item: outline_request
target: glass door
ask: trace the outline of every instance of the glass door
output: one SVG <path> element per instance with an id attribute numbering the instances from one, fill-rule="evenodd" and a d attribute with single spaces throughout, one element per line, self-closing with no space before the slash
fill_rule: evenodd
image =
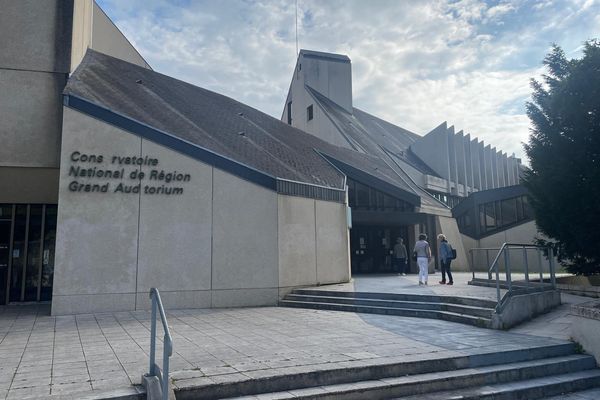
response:
<path id="1" fill-rule="evenodd" d="M 57 205 L 29 204 L 31 205 L 18 204 L 12 205 L 0 204 L 0 305 L 9 302 L 22 302 L 47 301 L 51 299 L 54 264 L 54 255 Z"/>
<path id="2" fill-rule="evenodd" d="M 5 304 L 7 300 L 7 291 L 8 277 L 10 253 L 10 249 L 12 226 L 13 207 L 10 205 L 0 205 L 0 305 Z"/>

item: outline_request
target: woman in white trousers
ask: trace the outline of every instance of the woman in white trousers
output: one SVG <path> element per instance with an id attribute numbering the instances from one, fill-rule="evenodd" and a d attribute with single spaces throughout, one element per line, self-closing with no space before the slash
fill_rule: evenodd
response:
<path id="1" fill-rule="evenodd" d="M 419 234 L 419 240 L 415 244 L 413 252 L 417 255 L 417 262 L 419 269 L 419 285 L 428 285 L 428 266 L 431 259 L 431 250 L 428 242 L 427 241 L 427 234 Z"/>

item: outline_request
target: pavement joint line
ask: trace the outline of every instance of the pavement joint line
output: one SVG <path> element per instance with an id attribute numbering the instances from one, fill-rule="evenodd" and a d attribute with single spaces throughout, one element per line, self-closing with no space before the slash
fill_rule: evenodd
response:
<path id="1" fill-rule="evenodd" d="M 104 329 L 103 329 L 101 324 L 98 320 L 98 318 L 94 313 L 94 319 L 107 344 L 110 348 L 117 360 L 122 370 L 125 374 L 132 385 L 133 385 L 133 383 L 127 373 L 127 371 L 123 365 L 120 358 L 118 357 L 117 353 L 107 337 L 106 336 Z"/>
<path id="2" fill-rule="evenodd" d="M 56 323 L 57 319 L 55 317 L 54 319 L 53 339 L 52 359 L 51 364 L 51 385 L 53 384 L 54 376 L 54 355 L 56 348 Z"/>
<path id="3" fill-rule="evenodd" d="M 5 397 L 5 399 L 8 398 L 8 397 L 16 376 L 16 372 L 21 364 L 26 349 L 32 334 L 35 326 L 35 322 L 37 319 L 38 312 L 36 309 L 36 311 L 33 324 L 26 341 L 25 346 L 22 353 L 18 364 L 14 374 L 13 375 Z"/>

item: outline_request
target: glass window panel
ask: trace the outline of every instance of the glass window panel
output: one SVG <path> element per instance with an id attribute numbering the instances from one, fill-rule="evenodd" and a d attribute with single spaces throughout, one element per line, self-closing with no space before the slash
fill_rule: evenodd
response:
<path id="1" fill-rule="evenodd" d="M 499 228 L 502 224 L 501 201 L 497 201 L 495 202 L 494 203 L 495 209 L 496 211 L 495 212 L 496 228 Z"/>
<path id="2" fill-rule="evenodd" d="M 485 204 L 485 223 L 484 225 L 487 231 L 495 228 L 496 226 L 496 217 L 494 205 L 494 202 L 490 202 Z"/>
<path id="3" fill-rule="evenodd" d="M 516 223 L 517 221 L 516 198 L 511 198 L 513 199 L 508 199 L 502 200 L 501 204 L 502 214 L 502 225 L 508 225 Z"/>
<path id="4" fill-rule="evenodd" d="M 11 220 L 12 216 L 12 205 L 8 204 L 0 204 L 0 220 Z"/>
<path id="5" fill-rule="evenodd" d="M 392 209 L 399 208 L 396 203 L 396 199 L 393 198 L 393 197 L 386 195 L 384 195 L 384 208 L 388 209 Z"/>
<path id="6" fill-rule="evenodd" d="M 52 290 L 54 265 L 56 230 L 57 212 L 57 205 L 47 205 L 46 210 L 44 232 L 44 244 L 42 256 L 41 294 L 40 299 L 42 301 L 47 301 L 51 299 L 52 295 Z"/>
<path id="7" fill-rule="evenodd" d="M 517 217 L 517 221 L 520 221 L 524 219 L 523 214 L 523 205 L 522 196 L 516 198 L 516 207 Z"/>
<path id="8" fill-rule="evenodd" d="M 24 299 L 26 301 L 37 301 L 37 295 L 39 283 L 39 277 L 42 251 L 41 246 L 43 207 L 42 205 L 30 205 L 30 211 L 28 237 L 27 256 Z"/>
<path id="9" fill-rule="evenodd" d="M 23 272 L 25 265 L 25 249 L 26 229 L 27 207 L 26 205 L 16 205 L 13 243 L 13 247 L 11 256 L 12 260 L 12 264 L 9 287 L 10 295 L 10 301 L 21 301 L 21 291 L 23 279 Z"/>
<path id="10" fill-rule="evenodd" d="M 357 202 L 356 206 L 359 207 L 368 207 L 369 205 L 369 188 L 357 182 L 356 184 Z"/>
<path id="11" fill-rule="evenodd" d="M 532 210 L 527 196 L 523 196 L 522 198 L 523 206 L 523 215 L 525 219 L 532 219 L 533 217 L 533 210 Z"/>

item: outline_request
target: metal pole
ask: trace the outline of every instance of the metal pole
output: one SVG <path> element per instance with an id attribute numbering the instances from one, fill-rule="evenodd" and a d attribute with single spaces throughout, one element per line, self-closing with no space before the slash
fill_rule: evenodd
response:
<path id="1" fill-rule="evenodd" d="M 554 257 L 553 250 L 550 246 L 548 250 L 549 264 L 551 279 L 551 281 L 553 289 L 556 289 L 556 279 L 555 272 Z"/>
<path id="2" fill-rule="evenodd" d="M 472 275 L 473 281 L 475 278 L 475 270 L 474 257 L 474 253 L 473 249 L 470 249 L 471 263 Z"/>
<path id="3" fill-rule="evenodd" d="M 506 279 L 508 286 L 508 291 L 510 292 L 512 288 L 511 276 L 510 265 L 510 261 L 509 248 L 507 247 L 506 246 L 504 256 L 505 254 L 505 261 L 506 275 Z"/>
<path id="4" fill-rule="evenodd" d="M 152 291 L 150 295 L 152 300 L 151 319 L 151 330 L 150 353 L 150 357 L 149 376 L 156 376 L 155 369 L 155 355 L 156 333 L 156 322 L 157 302 L 155 296 Z"/>
<path id="5" fill-rule="evenodd" d="M 492 276 L 491 277 L 490 266 L 489 253 L 489 249 L 486 249 L 486 267 L 488 270 L 488 279 L 491 280 Z"/>
<path id="6" fill-rule="evenodd" d="M 529 276 L 528 263 L 527 250 L 525 246 L 523 246 L 524 265 L 525 277 L 525 281 L 527 286 L 529 286 Z"/>
<path id="7" fill-rule="evenodd" d="M 537 252 L 538 256 L 539 273 L 540 277 L 540 283 L 543 283 L 543 267 L 541 249 L 538 247 L 536 247 Z"/>
<path id="8" fill-rule="evenodd" d="M 495 268 L 496 276 L 496 283 L 497 297 L 497 301 L 499 305 L 501 298 L 500 287 L 499 276 L 499 272 L 498 261 L 496 260 Z"/>
<path id="9" fill-rule="evenodd" d="M 169 390 L 169 360 L 168 349 L 170 342 L 168 338 L 168 334 L 165 332 L 163 339 L 163 362 L 162 381 L 163 379 L 162 386 L 162 396 L 163 400 L 168 400 Z"/>

